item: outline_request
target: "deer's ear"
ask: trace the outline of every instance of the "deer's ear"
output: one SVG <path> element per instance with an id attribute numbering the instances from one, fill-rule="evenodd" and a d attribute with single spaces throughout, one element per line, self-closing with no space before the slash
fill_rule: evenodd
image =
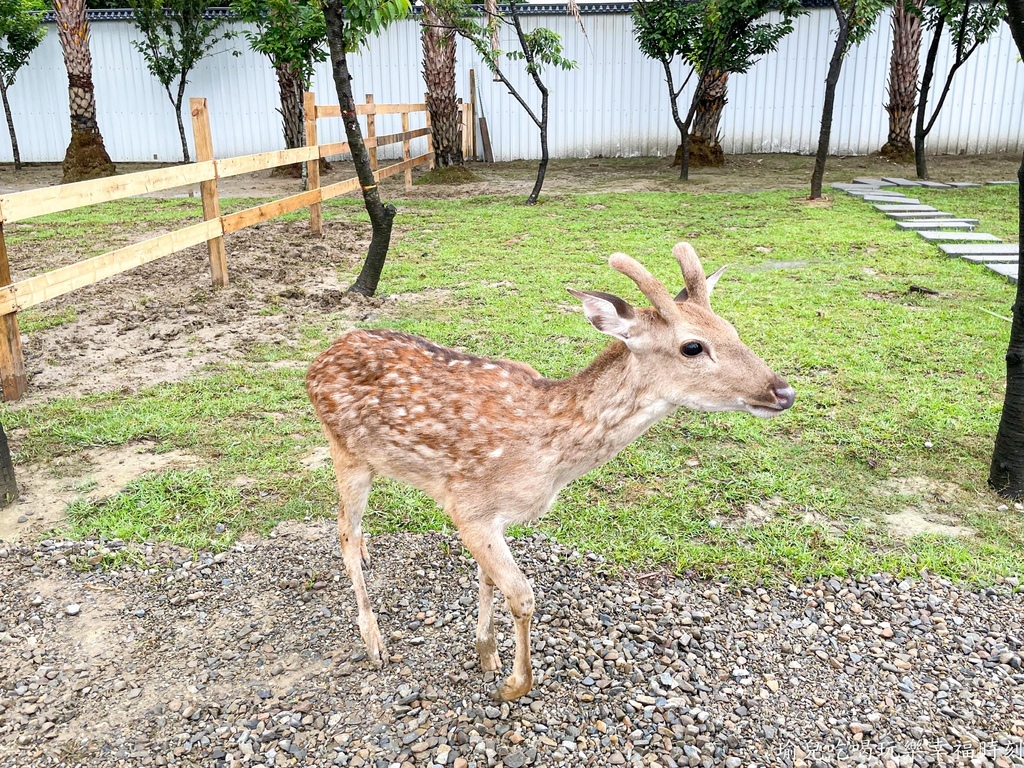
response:
<path id="1" fill-rule="evenodd" d="M 723 266 L 717 270 L 706 278 L 707 293 L 710 296 L 716 284 L 727 267 Z M 677 302 L 685 302 L 688 298 L 688 293 L 686 288 L 683 288 L 677 295 L 674 300 Z"/>
<path id="2" fill-rule="evenodd" d="M 636 314 L 633 308 L 624 300 L 614 295 L 606 293 L 568 289 L 570 293 L 581 300 L 586 317 L 596 329 L 603 333 L 628 342 L 636 328 Z"/>

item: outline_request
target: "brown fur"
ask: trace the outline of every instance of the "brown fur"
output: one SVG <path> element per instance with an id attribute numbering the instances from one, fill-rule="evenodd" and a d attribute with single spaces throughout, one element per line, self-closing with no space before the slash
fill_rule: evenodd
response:
<path id="1" fill-rule="evenodd" d="M 307 390 L 330 446 L 340 493 L 339 529 L 344 557 L 357 598 L 360 630 L 372 662 L 382 662 L 383 645 L 365 588 L 361 567 L 368 557 L 360 524 L 371 482 L 377 474 L 395 478 L 426 491 L 449 514 L 479 566 L 481 600 L 476 646 L 485 670 L 499 669 L 492 619 L 493 588 L 497 586 L 507 598 L 516 624 L 516 655 L 512 674 L 496 692 L 505 701 L 526 694 L 532 685 L 528 631 L 534 607 L 532 588 L 513 560 L 503 535 L 508 524 L 529 522 L 546 512 L 563 486 L 611 458 L 658 420 L 682 406 L 703 410 L 746 410 L 760 416 L 772 415 L 792 405 L 792 390 L 741 342 L 732 326 L 711 312 L 704 276 L 692 248 L 676 249 L 691 298 L 679 303 L 635 261 L 617 253 L 610 263 L 631 277 L 661 311 L 634 308 L 610 294 L 575 292 L 594 326 L 618 338 L 588 368 L 565 380 L 547 380 L 526 364 L 476 357 L 442 347 L 420 338 L 387 330 L 355 330 L 342 337 L 314 361 L 307 376 Z M 693 341 L 702 344 L 707 353 L 687 358 L 680 348 Z"/>

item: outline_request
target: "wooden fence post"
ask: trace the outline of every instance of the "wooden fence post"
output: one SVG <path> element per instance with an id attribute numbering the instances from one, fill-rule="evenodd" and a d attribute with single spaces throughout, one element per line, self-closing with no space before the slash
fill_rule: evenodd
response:
<path id="1" fill-rule="evenodd" d="M 468 127 L 470 136 L 469 144 L 471 157 L 474 161 L 477 157 L 476 124 L 476 95 L 475 72 L 471 67 L 469 74 L 470 100 L 470 118 Z"/>
<path id="2" fill-rule="evenodd" d="M 403 161 L 407 161 L 411 159 L 410 139 L 406 136 L 403 140 Z M 412 189 L 412 173 L 411 168 L 406 168 L 404 173 L 405 189 L 408 194 Z M 401 112 L 401 121 L 403 134 L 409 133 L 409 112 Z"/>
<path id="3" fill-rule="evenodd" d="M 4 402 L 18 400 L 26 391 L 26 378 L 21 341 L 16 312 L 0 315 L 0 383 L 2 383 L 2 394 Z M 3 222 L 0 218 L 0 287 L 11 284 L 11 277 L 3 230 Z"/>
<path id="4" fill-rule="evenodd" d="M 365 104 L 372 108 L 367 112 L 367 138 L 376 139 L 375 112 L 373 94 L 365 94 Z M 378 159 L 377 150 L 374 141 L 374 145 L 369 150 L 370 165 L 372 171 L 378 171 Z"/>
<path id="5" fill-rule="evenodd" d="M 318 141 L 316 121 L 316 113 L 315 94 L 311 92 L 304 92 L 303 98 L 306 146 L 318 146 Z M 320 162 L 318 157 L 307 162 L 307 190 L 320 189 Z M 309 206 L 311 231 L 316 234 L 322 234 L 321 203 L 314 203 Z"/>
<path id="6" fill-rule="evenodd" d="M 214 157 L 206 98 L 190 98 L 190 104 L 196 156 L 197 162 L 213 161 Z M 215 286 L 226 287 L 229 283 L 226 262 L 226 254 L 222 235 L 207 240 L 212 278 Z M 205 220 L 219 219 L 221 214 L 215 173 L 215 178 L 200 183 L 200 187 Z"/>
<path id="7" fill-rule="evenodd" d="M 432 124 L 429 110 L 425 105 L 424 110 L 425 114 L 426 126 L 429 129 L 426 135 L 427 143 L 427 151 L 430 156 L 428 163 L 428 171 L 434 169 L 435 165 L 433 153 L 434 149 L 432 133 Z M 424 102 L 428 101 L 426 92 L 424 95 Z"/>
<path id="8" fill-rule="evenodd" d="M 466 103 L 462 103 L 460 99 L 459 109 L 461 133 L 461 149 L 464 160 L 470 159 L 470 142 L 469 134 L 471 122 L 470 113 L 471 106 Z"/>

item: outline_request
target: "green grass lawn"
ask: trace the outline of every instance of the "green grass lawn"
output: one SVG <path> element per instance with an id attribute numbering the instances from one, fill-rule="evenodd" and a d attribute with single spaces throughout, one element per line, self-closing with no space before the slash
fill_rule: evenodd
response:
<path id="1" fill-rule="evenodd" d="M 1015 289 L 983 267 L 950 258 L 857 200 L 840 195 L 832 207 L 808 206 L 791 192 L 697 196 L 669 193 L 558 196 L 531 207 L 503 198 L 411 202 L 402 206 L 380 293 L 433 292 L 433 297 L 377 322 L 477 354 L 520 359 L 551 377 L 566 377 L 599 352 L 606 340 L 587 323 L 565 287 L 610 291 L 638 304 L 644 300 L 633 283 L 607 266 L 608 254 L 621 250 L 639 259 L 674 291 L 683 285 L 670 248 L 683 238 L 693 243 L 709 271 L 730 264 L 712 299 L 717 312 L 735 324 L 745 342 L 798 389 L 795 408 L 773 421 L 743 415 L 679 413 L 659 424 L 614 460 L 568 487 L 540 528 L 569 544 L 595 551 L 625 565 L 647 570 L 661 566 L 748 579 L 885 571 L 912 575 L 924 568 L 980 583 L 1024 570 L 1024 529 L 1019 512 L 1003 512 L 984 482 L 1002 402 L 1008 323 L 992 315 L 1008 315 Z M 299 352 L 268 349 L 243 364 L 219 366 L 186 382 L 156 386 L 136 395 L 91 396 L 2 409 L 5 428 L 20 430 L 18 462 L 36 461 L 98 445 L 121 445 L 145 438 L 204 457 L 205 468 L 144 477 L 107 502 L 76 502 L 66 534 L 161 538 L 199 548 L 223 548 L 245 529 L 266 530 L 283 519 L 333 516 L 333 476 L 328 468 L 307 469 L 300 461 L 324 442 L 303 390 L 304 365 L 330 342 L 331 315 L 302 331 L 309 344 Z M 430 500 L 405 487 L 381 480 L 372 495 L 369 531 L 426 530 L 448 524 Z M 1016 217 L 1016 188 L 991 188 L 921 193 L 956 212 L 981 217 L 987 229 L 1010 238 Z M 929 533 L 903 539 L 889 534 L 886 517 L 910 508 L 977 531 L 965 539 Z M 199 202 L 141 200 L 115 206 L 138 222 L 195 216 Z M 94 233 L 107 226 L 84 211 L 45 219 L 64 239 L 79 226 Z M 363 216 L 356 202 L 344 200 L 325 206 L 326 225 Z M 264 362 L 298 355 L 294 367 L 267 367 Z M 910 290 L 911 285 L 938 291 L 938 296 Z"/>

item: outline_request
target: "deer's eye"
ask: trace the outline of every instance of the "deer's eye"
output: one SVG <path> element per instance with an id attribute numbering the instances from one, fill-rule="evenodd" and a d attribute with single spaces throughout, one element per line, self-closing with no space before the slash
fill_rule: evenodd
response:
<path id="1" fill-rule="evenodd" d="M 704 352 L 704 346 L 698 342 L 692 341 L 682 345 L 681 352 L 684 356 L 691 357 L 697 356 Z"/>

